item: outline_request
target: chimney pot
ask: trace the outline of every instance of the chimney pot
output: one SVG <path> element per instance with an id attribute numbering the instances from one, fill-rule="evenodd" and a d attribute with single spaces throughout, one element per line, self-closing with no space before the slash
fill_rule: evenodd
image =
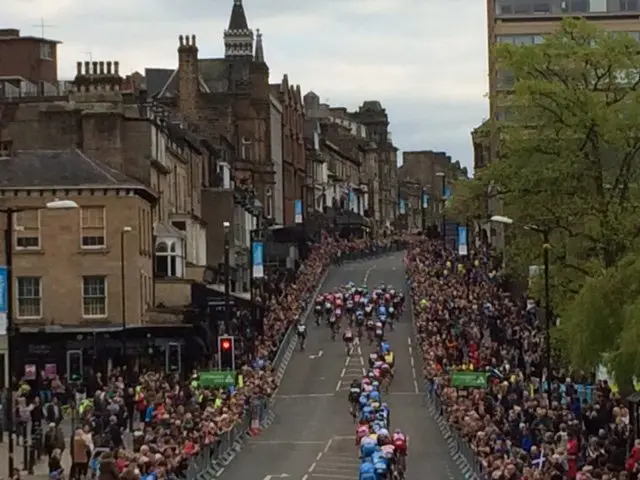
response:
<path id="1" fill-rule="evenodd" d="M 185 45 L 188 46 L 190 45 L 190 40 L 188 35 L 185 35 Z"/>
<path id="2" fill-rule="evenodd" d="M 81 76 L 82 74 L 82 62 L 78 61 L 77 64 L 77 76 Z"/>
<path id="3" fill-rule="evenodd" d="M 194 35 L 191 36 L 191 40 L 192 46 L 194 46 L 195 48 L 196 44 L 196 36 Z"/>
<path id="4" fill-rule="evenodd" d="M 116 61 L 114 63 L 114 74 L 117 76 L 119 76 L 119 63 L 120 62 Z"/>
<path id="5" fill-rule="evenodd" d="M 84 73 L 85 75 L 89 75 L 91 74 L 90 63 L 89 61 L 85 61 L 84 64 Z"/>
<path id="6" fill-rule="evenodd" d="M 97 75 L 98 73 L 98 63 L 97 61 L 93 61 L 92 64 L 92 73 L 93 75 Z"/>
<path id="7" fill-rule="evenodd" d="M 100 61 L 99 64 L 99 71 L 100 75 L 104 75 L 105 73 L 105 63 L 104 61 Z"/>
<path id="8" fill-rule="evenodd" d="M 111 61 L 107 61 L 106 64 L 106 73 L 109 75 L 113 74 L 112 73 L 112 63 Z"/>
<path id="9" fill-rule="evenodd" d="M 179 46 L 184 46 L 184 39 L 183 35 L 179 35 Z"/>

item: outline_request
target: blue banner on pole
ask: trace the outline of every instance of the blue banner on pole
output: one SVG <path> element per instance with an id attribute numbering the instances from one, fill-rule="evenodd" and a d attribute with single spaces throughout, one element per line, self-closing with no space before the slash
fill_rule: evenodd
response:
<path id="1" fill-rule="evenodd" d="M 447 186 L 444 191 L 444 196 L 445 200 L 451 199 L 452 193 L 451 187 Z"/>
<path id="2" fill-rule="evenodd" d="M 294 219 L 295 223 L 303 223 L 303 209 L 302 200 L 295 200 L 294 203 Z"/>
<path id="3" fill-rule="evenodd" d="M 252 258 L 253 262 L 252 269 L 252 274 L 253 278 L 264 278 L 264 246 L 263 242 L 252 242 Z"/>
<path id="4" fill-rule="evenodd" d="M 467 255 L 468 253 L 467 226 L 458 226 L 458 237 L 457 241 L 458 247 L 458 253 L 461 255 Z"/>
<path id="5" fill-rule="evenodd" d="M 399 202 L 399 213 L 402 215 L 406 213 L 406 208 L 405 201 L 402 199 L 400 199 Z"/>
<path id="6" fill-rule="evenodd" d="M 7 320 L 8 308 L 8 267 L 4 266 L 0 266 L 0 335 L 7 335 L 7 328 L 8 324 Z M 1 376 L 4 373 L 0 372 L 0 373 Z"/>
<path id="7" fill-rule="evenodd" d="M 427 193 L 425 191 L 422 196 L 422 208 L 428 208 L 429 204 L 429 197 Z"/>

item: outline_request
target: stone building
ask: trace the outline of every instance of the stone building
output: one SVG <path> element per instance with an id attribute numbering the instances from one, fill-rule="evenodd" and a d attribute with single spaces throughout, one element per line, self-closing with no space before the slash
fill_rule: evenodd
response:
<path id="1" fill-rule="evenodd" d="M 271 85 L 273 95 L 278 99 L 282 109 L 281 122 L 282 136 L 283 196 L 284 224 L 290 225 L 295 223 L 295 200 L 302 201 L 303 213 L 309 206 L 309 186 L 307 182 L 307 173 L 306 154 L 304 140 L 304 124 L 305 118 L 303 101 L 299 85 L 291 85 L 287 74 L 285 74 L 280 84 Z"/>
<path id="2" fill-rule="evenodd" d="M 43 362 L 56 366 L 61 374 L 69 366 L 67 356 L 72 354 L 74 365 L 104 369 L 127 360 L 156 365 L 169 361 L 168 369 L 180 369 L 183 361 L 192 364 L 211 352 L 215 327 L 207 306 L 216 295 L 203 281 L 213 283 L 208 247 L 213 244 L 220 250 L 222 226 L 217 203 L 207 202 L 206 191 L 227 192 L 233 204 L 228 151 L 188 131 L 182 121 L 161 105 L 138 102 L 138 92 L 122 94 L 118 62 L 79 62 L 73 92 L 67 95 L 0 100 L 0 143 L 5 167 L 0 169 L 0 201 L 4 206 L 33 209 L 56 197 L 76 202 L 80 211 L 42 211 L 18 214 L 13 274 L 30 278 L 31 290 L 24 294 L 16 287 L 17 296 L 32 295 L 41 310 L 38 315 L 16 316 L 16 326 L 29 328 L 18 335 L 26 350 L 22 362 L 42 367 Z M 248 230 L 237 238 L 248 242 Z M 16 308 L 20 308 L 20 298 L 14 297 Z M 98 302 L 99 307 L 84 306 Z"/>
<path id="3" fill-rule="evenodd" d="M 273 212 L 273 187 L 275 183 L 275 172 L 270 153 L 271 138 L 270 133 L 271 107 L 269 77 L 269 69 L 265 59 L 261 33 L 249 28 L 242 1 L 234 0 L 229 23 L 223 37 L 225 52 L 224 58 L 200 58 L 195 34 L 180 36 L 178 48 L 178 68 L 172 71 L 160 69 L 147 69 L 147 90 L 155 100 L 175 109 L 194 132 L 213 143 L 218 143 L 220 136 L 229 141 L 235 150 L 237 156 L 233 161 L 233 172 L 236 183 L 252 187 L 264 209 Z"/>

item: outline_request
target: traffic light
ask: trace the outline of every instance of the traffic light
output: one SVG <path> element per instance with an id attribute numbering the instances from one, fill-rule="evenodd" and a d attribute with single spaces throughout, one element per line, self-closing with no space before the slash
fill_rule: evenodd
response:
<path id="1" fill-rule="evenodd" d="M 235 370 L 235 342 L 233 336 L 220 336 L 218 339 L 218 358 L 219 368 L 222 370 Z"/>

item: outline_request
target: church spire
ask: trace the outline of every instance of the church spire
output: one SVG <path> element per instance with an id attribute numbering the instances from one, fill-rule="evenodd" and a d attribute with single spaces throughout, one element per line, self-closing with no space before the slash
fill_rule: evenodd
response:
<path id="1" fill-rule="evenodd" d="M 254 36 L 253 31 L 249 28 L 242 2 L 242 0 L 234 0 L 228 27 L 224 32 L 225 57 L 253 57 L 253 46 Z"/>
<path id="2" fill-rule="evenodd" d="M 262 38 L 262 34 L 258 28 L 256 31 L 256 42 L 254 60 L 259 63 L 263 63 L 265 62 L 263 45 Z"/>

